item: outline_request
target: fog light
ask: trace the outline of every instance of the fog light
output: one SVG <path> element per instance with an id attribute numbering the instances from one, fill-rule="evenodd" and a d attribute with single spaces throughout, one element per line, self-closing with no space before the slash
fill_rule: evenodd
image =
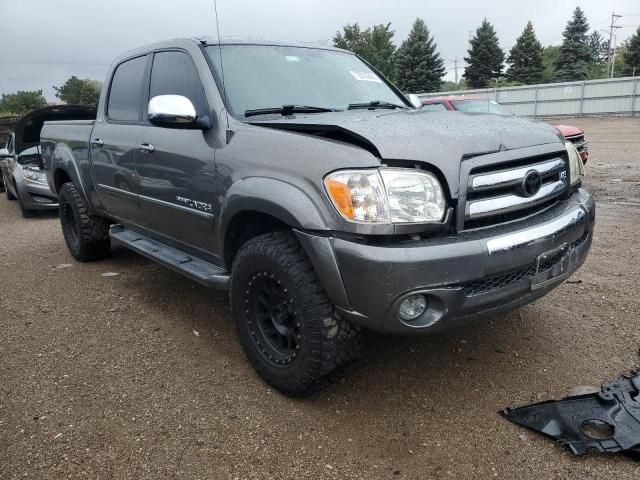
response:
<path id="1" fill-rule="evenodd" d="M 427 299 L 423 295 L 417 294 L 408 297 L 401 302 L 399 309 L 399 317 L 405 321 L 412 321 L 418 318 L 426 311 L 427 305 Z"/>

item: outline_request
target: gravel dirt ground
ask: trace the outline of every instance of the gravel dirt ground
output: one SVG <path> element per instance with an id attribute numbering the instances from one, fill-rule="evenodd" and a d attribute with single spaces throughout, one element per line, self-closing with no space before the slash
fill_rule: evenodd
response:
<path id="1" fill-rule="evenodd" d="M 584 128 L 591 145 L 587 185 L 598 199 L 598 221 L 591 257 L 572 280 L 538 302 L 507 315 L 435 336 L 402 339 L 368 334 L 366 356 L 337 387 L 313 399 L 291 400 L 271 390 L 258 378 L 245 359 L 234 334 L 227 296 L 211 291 L 122 248 L 114 248 L 110 259 L 79 265 L 68 255 L 55 214 L 23 220 L 16 203 L 0 198 L 0 478 L 156 479 L 161 478 L 217 479 L 280 478 L 523 478 L 639 478 L 640 464 L 621 456 L 597 455 L 575 458 L 551 441 L 506 422 L 497 414 L 501 408 L 565 396 L 578 386 L 598 385 L 639 363 L 640 207 L 640 119 L 564 119 Z"/>

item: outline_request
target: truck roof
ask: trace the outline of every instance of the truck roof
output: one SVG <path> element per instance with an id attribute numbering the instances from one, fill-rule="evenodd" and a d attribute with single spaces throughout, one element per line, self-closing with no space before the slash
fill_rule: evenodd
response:
<path id="1" fill-rule="evenodd" d="M 203 37 L 179 38 L 171 39 L 146 45 L 124 52 L 116 58 L 116 62 L 136 55 L 140 55 L 150 51 L 166 48 L 186 47 L 187 44 L 191 45 L 195 44 L 216 45 L 261 45 L 291 47 L 308 48 L 335 51 L 353 54 L 353 52 L 326 45 L 312 43 L 294 42 L 287 41 L 287 42 L 273 40 L 250 38 L 229 38 L 223 37 L 219 41 L 217 37 L 201 36 Z"/>

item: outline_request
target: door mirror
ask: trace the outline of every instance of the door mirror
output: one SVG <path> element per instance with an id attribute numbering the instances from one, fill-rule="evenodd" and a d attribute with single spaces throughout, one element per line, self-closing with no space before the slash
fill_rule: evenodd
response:
<path id="1" fill-rule="evenodd" d="M 415 94 L 408 94 L 406 96 L 409 101 L 414 108 L 418 109 L 422 108 L 423 105 L 421 100 L 419 96 Z"/>
<path id="2" fill-rule="evenodd" d="M 0 148 L 0 163 L 3 164 L 7 161 L 6 160 L 14 158 L 13 157 L 13 155 L 9 153 L 9 152 L 6 148 L 2 148 L 1 150 Z"/>
<path id="3" fill-rule="evenodd" d="M 172 126 L 181 127 L 195 126 L 197 116 L 195 108 L 189 99 L 180 95 L 159 95 L 150 99 L 148 106 L 148 119 L 151 123 L 162 126 Z"/>

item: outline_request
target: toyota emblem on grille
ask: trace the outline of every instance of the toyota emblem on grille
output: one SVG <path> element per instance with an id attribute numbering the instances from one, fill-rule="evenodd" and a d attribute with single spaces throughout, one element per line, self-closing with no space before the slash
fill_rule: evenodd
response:
<path id="1" fill-rule="evenodd" d="M 526 174 L 522 182 L 521 188 L 522 192 L 525 197 L 529 197 L 533 196 L 538 193 L 542 185 L 542 178 L 538 171 L 532 170 Z"/>

